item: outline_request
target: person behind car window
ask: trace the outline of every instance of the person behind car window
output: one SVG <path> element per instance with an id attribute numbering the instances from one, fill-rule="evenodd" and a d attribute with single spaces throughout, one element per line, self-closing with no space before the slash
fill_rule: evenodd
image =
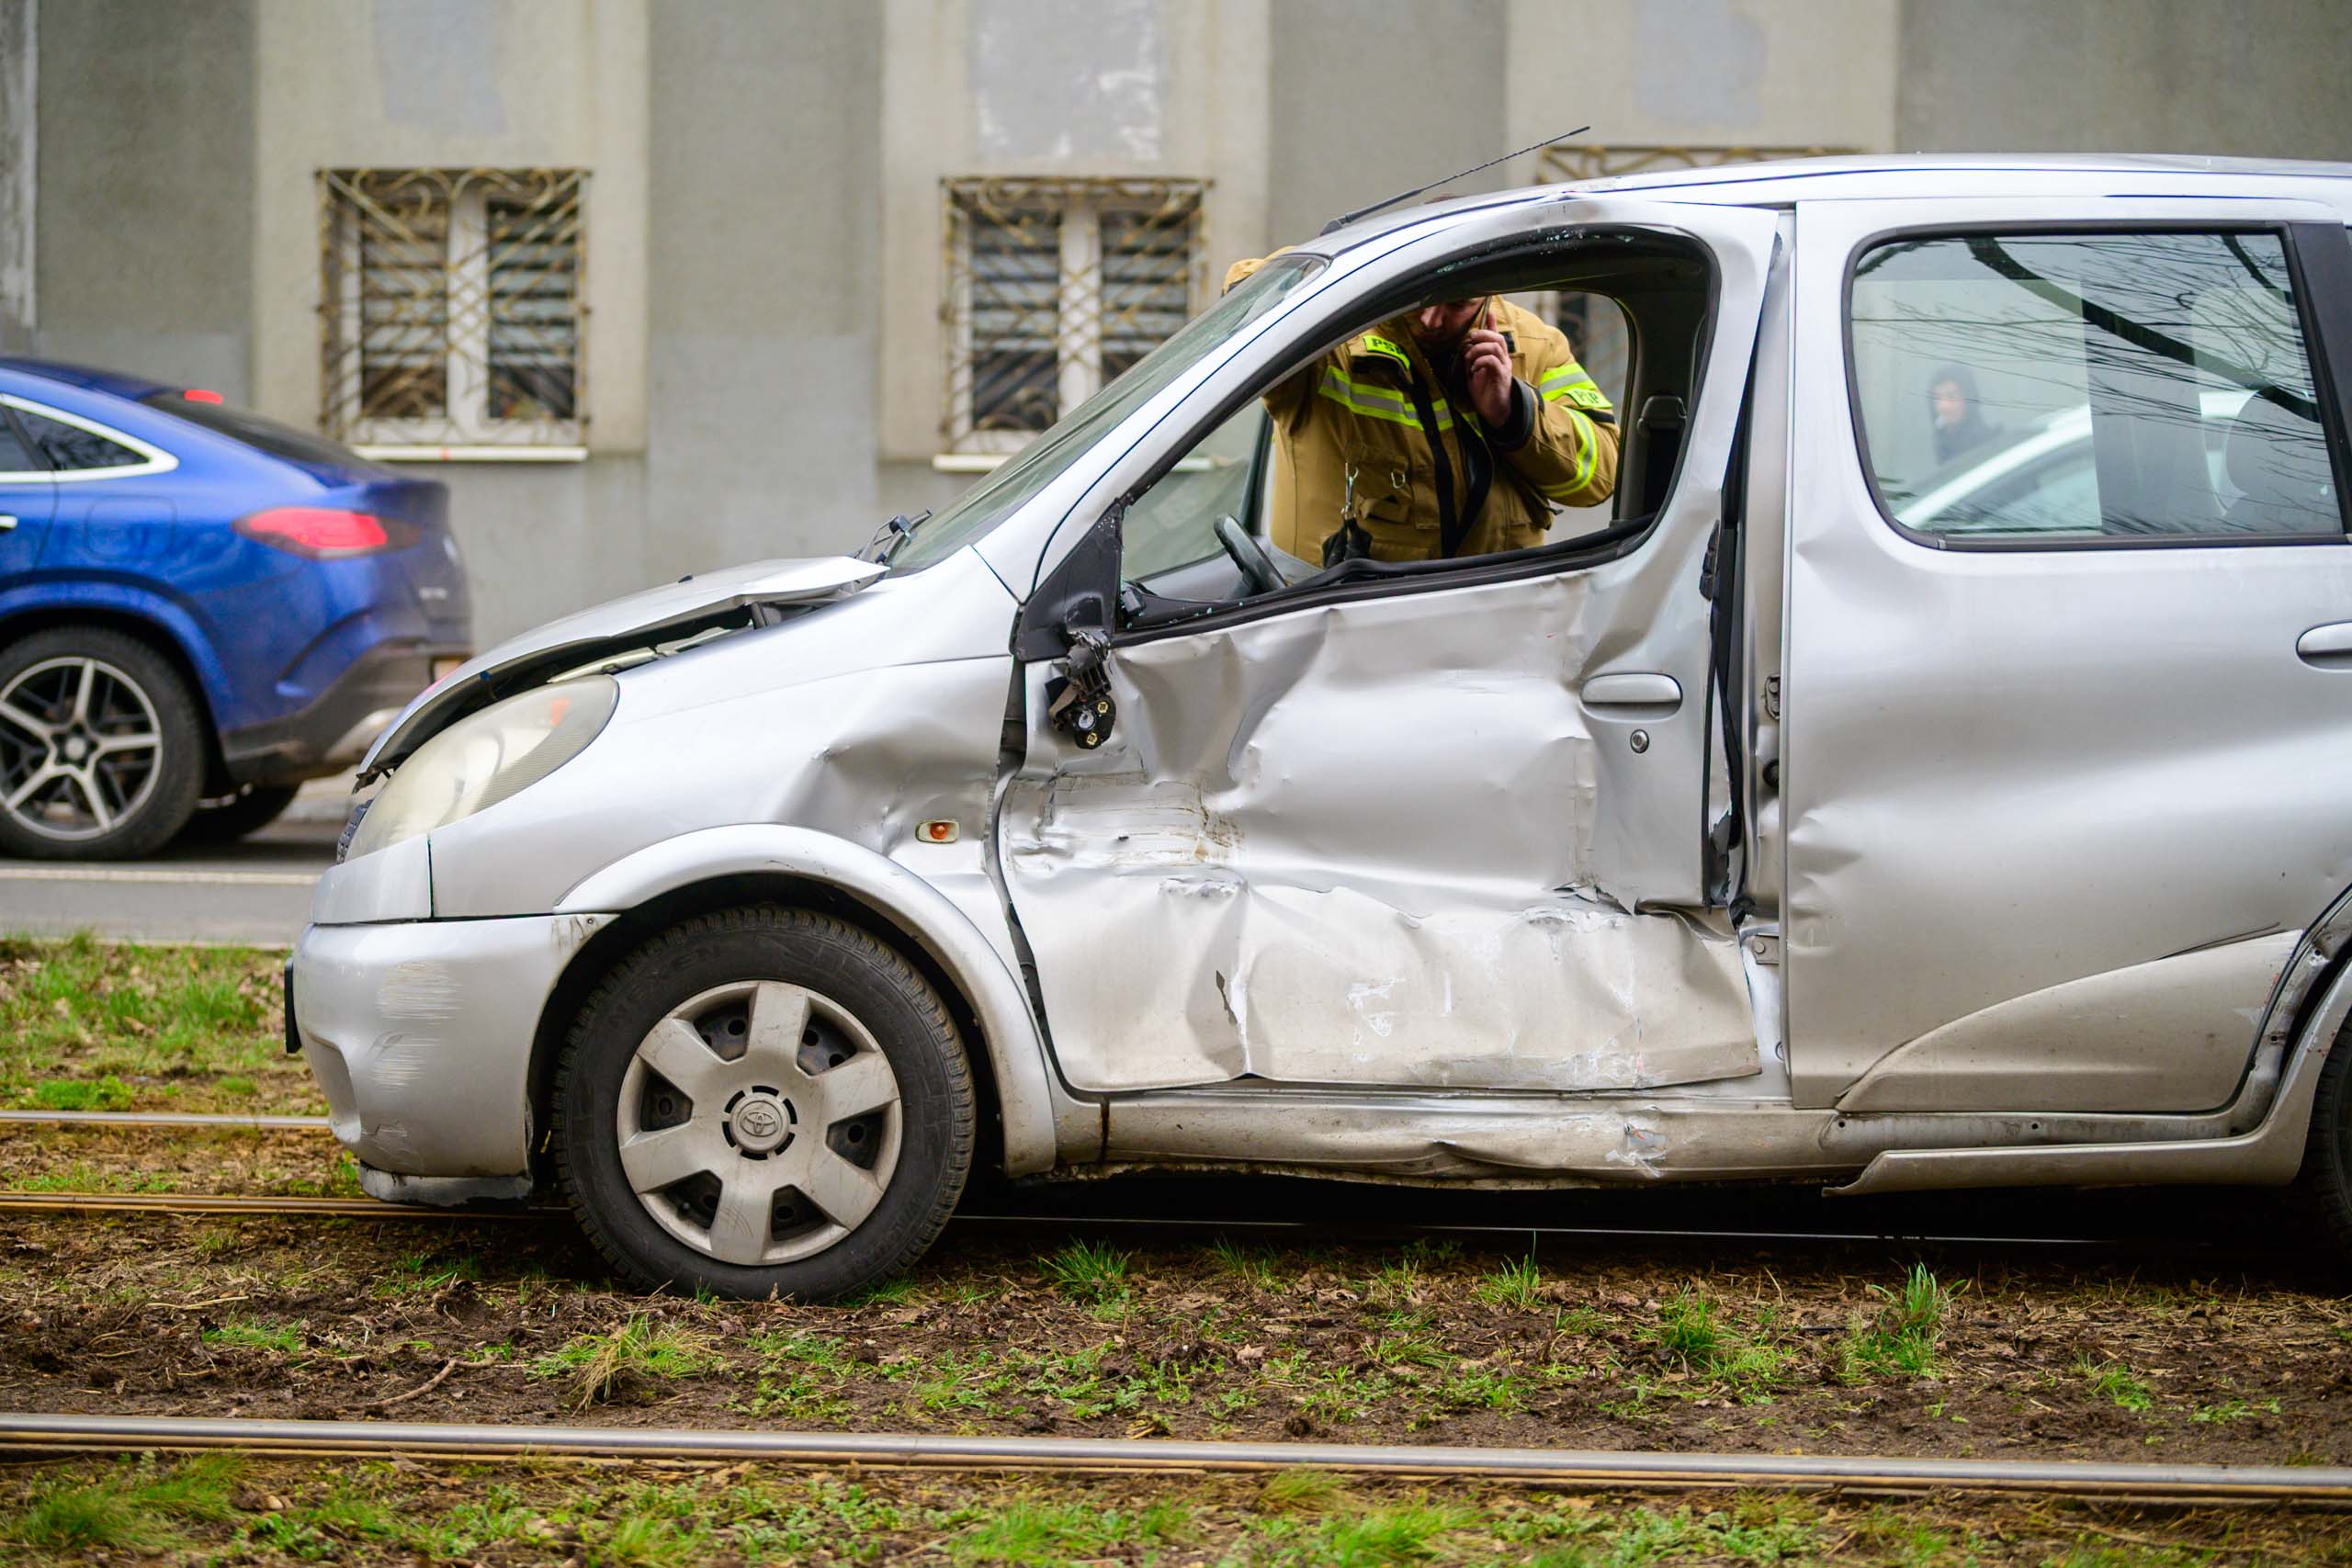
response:
<path id="1" fill-rule="evenodd" d="M 1937 459 L 1939 466 L 1988 443 L 1997 433 L 1981 413 L 1976 382 L 1971 367 L 1954 363 L 1939 367 L 1929 384 L 1929 409 Z"/>
<path id="2" fill-rule="evenodd" d="M 1264 396 L 1273 420 L 1276 465 L 1267 534 L 1277 550 L 1324 566 L 1359 556 L 1389 562 L 1460 558 L 1543 544 L 1556 507 L 1598 505 L 1613 493 L 1620 443 L 1612 408 L 1555 327 L 1495 296 L 1479 296 L 1412 310 L 1341 343 Z M 1228 289 L 1272 257 L 1238 262 L 1226 276 Z"/>

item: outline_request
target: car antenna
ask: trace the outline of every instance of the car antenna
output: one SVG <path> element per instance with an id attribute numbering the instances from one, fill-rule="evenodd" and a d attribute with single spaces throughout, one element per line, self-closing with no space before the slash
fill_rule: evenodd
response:
<path id="1" fill-rule="evenodd" d="M 1439 187 L 1524 154 L 1579 136 L 1592 128 L 1588 124 L 1563 134 L 1548 137 L 1537 142 L 1382 200 L 1346 213 L 1328 222 L 1319 232 L 1327 235 L 1356 220 Z"/>

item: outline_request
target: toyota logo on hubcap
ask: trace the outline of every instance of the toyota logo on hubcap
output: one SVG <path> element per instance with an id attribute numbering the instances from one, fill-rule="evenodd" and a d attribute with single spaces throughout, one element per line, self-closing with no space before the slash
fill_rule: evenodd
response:
<path id="1" fill-rule="evenodd" d="M 774 1151 L 789 1137 L 793 1118 L 788 1106 L 767 1095 L 753 1095 L 738 1105 L 733 1115 L 733 1128 L 739 1145 L 750 1154 L 763 1155 Z"/>

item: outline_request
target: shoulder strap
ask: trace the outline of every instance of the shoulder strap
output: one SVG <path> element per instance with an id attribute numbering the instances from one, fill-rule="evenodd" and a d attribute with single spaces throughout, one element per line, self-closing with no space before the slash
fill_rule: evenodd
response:
<path id="1" fill-rule="evenodd" d="M 1431 453 L 1438 495 L 1441 529 L 1441 558 L 1452 558 L 1467 534 L 1467 524 L 1457 520 L 1454 502 L 1452 462 L 1437 423 L 1430 394 L 1418 367 L 1407 366 L 1415 410 Z"/>

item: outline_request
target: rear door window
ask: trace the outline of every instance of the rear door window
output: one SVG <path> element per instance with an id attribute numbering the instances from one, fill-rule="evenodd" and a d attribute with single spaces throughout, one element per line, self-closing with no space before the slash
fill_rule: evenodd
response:
<path id="1" fill-rule="evenodd" d="M 138 469 L 144 472 L 150 464 L 150 455 L 94 430 L 17 405 L 17 415 L 29 436 L 37 443 L 53 468 L 62 472 Z"/>
<path id="2" fill-rule="evenodd" d="M 11 421 L 0 413 L 0 480 L 24 480 L 29 479 L 47 479 L 47 463 L 28 446 Z"/>
<path id="3" fill-rule="evenodd" d="M 1866 464 L 1890 517 L 1905 529 L 1958 546 L 2342 537 L 2345 525 L 2301 309 L 2282 238 L 2274 232 L 1975 234 L 1905 239 L 1867 251 L 1855 270 L 1849 304 L 1854 395 Z"/>

